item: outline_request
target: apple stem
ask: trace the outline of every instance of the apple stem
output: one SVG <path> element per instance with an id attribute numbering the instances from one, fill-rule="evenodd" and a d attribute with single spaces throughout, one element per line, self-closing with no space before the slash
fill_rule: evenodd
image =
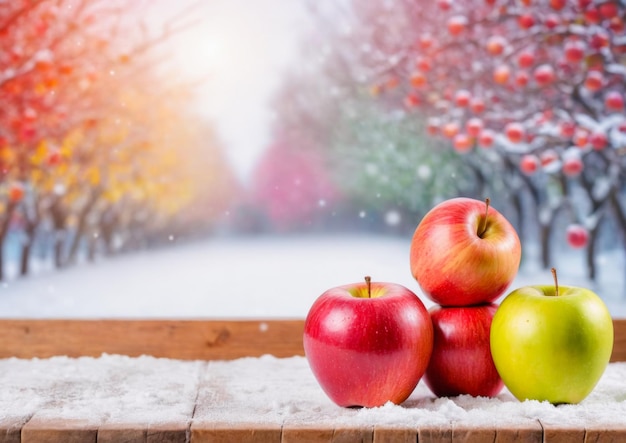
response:
<path id="1" fill-rule="evenodd" d="M 487 219 L 490 202 L 490 198 L 486 198 L 485 201 L 486 206 L 485 211 L 485 215 L 480 224 L 479 227 L 477 234 L 480 238 L 483 238 L 483 236 L 487 228 Z"/>
<path id="2" fill-rule="evenodd" d="M 555 268 L 551 268 L 551 272 L 553 276 L 555 287 L 555 296 L 559 297 L 559 289 L 558 284 L 557 273 Z"/>
<path id="3" fill-rule="evenodd" d="M 365 276 L 365 281 L 367 286 L 367 290 L 368 298 L 371 298 L 371 277 L 369 276 Z"/>

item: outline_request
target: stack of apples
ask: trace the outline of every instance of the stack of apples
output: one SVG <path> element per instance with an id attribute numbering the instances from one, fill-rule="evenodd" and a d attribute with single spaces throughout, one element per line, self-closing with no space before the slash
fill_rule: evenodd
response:
<path id="1" fill-rule="evenodd" d="M 340 406 L 376 407 L 389 402 L 400 404 L 406 400 L 422 378 L 436 396 L 470 395 L 491 397 L 497 395 L 505 385 L 519 401 L 528 399 L 561 403 L 579 403 L 590 393 L 599 380 L 609 362 L 613 345 L 613 326 L 610 314 L 600 297 L 585 288 L 559 287 L 554 268 L 554 285 L 524 286 L 513 291 L 497 306 L 497 299 L 504 294 L 518 272 L 521 256 L 521 245 L 516 230 L 502 214 L 490 206 L 489 200 L 482 201 L 466 198 L 454 198 L 440 203 L 427 213 L 416 228 L 410 247 L 410 269 L 421 289 L 435 304 L 429 311 L 416 294 L 406 287 L 394 283 L 372 282 L 369 276 L 362 282 L 331 288 L 314 301 L 305 321 L 303 340 L 305 354 L 314 375 L 330 399 Z"/>
<path id="2" fill-rule="evenodd" d="M 521 258 L 521 244 L 515 229 L 502 214 L 489 205 L 489 198 L 484 202 L 467 198 L 456 198 L 442 202 L 427 213 L 416 229 L 411 243 L 410 258 L 411 271 L 425 295 L 437 304 L 429 310 L 434 330 L 433 352 L 424 377 L 425 383 L 436 396 L 453 396 L 465 394 L 490 397 L 497 395 L 503 389 L 503 382 L 493 362 L 490 347 L 490 330 L 492 321 L 497 309 L 495 302 L 511 284 L 518 271 Z"/>

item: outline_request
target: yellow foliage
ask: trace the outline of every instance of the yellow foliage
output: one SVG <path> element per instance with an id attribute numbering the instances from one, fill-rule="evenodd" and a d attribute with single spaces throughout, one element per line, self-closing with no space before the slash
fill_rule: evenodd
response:
<path id="1" fill-rule="evenodd" d="M 48 142 L 45 140 L 41 140 L 36 147 L 31 155 L 30 160 L 31 164 L 38 166 L 44 164 L 47 158 L 49 153 Z"/>
<path id="2" fill-rule="evenodd" d="M 92 186 L 96 186 L 100 184 L 101 180 L 101 174 L 99 169 L 95 166 L 90 166 L 85 172 L 85 176 L 87 180 Z"/>

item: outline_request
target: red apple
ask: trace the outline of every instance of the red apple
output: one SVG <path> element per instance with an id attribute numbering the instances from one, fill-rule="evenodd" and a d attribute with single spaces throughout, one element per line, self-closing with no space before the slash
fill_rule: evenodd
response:
<path id="1" fill-rule="evenodd" d="M 520 170 L 526 175 L 531 175 L 535 173 L 538 169 L 541 163 L 539 159 L 536 155 L 531 154 L 527 154 L 521 157 L 520 164 Z"/>
<path id="2" fill-rule="evenodd" d="M 485 103 L 483 99 L 479 97 L 473 97 L 470 101 L 470 106 L 469 104 L 471 111 L 475 114 L 480 114 L 484 112 L 486 108 Z"/>
<path id="3" fill-rule="evenodd" d="M 460 127 L 459 129 L 459 124 L 456 122 L 447 122 L 442 128 L 442 134 L 446 137 L 451 139 L 459 133 Z"/>
<path id="4" fill-rule="evenodd" d="M 464 32 L 467 26 L 468 22 L 467 17 L 460 15 L 455 16 L 451 16 L 447 23 L 448 32 L 453 36 L 457 36 Z"/>
<path id="5" fill-rule="evenodd" d="M 572 157 L 563 160 L 562 170 L 565 175 L 569 177 L 575 177 L 579 175 L 582 171 L 584 166 L 582 160 L 577 157 Z"/>
<path id="6" fill-rule="evenodd" d="M 594 32 L 591 36 L 589 43 L 592 48 L 599 50 L 610 45 L 610 37 L 608 33 L 603 29 L 599 29 Z"/>
<path id="7" fill-rule="evenodd" d="M 609 22 L 609 28 L 615 34 L 620 34 L 624 32 L 626 30 L 626 26 L 622 18 L 618 16 L 611 18 Z"/>
<path id="8" fill-rule="evenodd" d="M 420 98 L 416 94 L 410 93 L 405 96 L 404 100 L 404 104 L 406 108 L 411 109 L 419 105 L 420 103 Z"/>
<path id="9" fill-rule="evenodd" d="M 594 6 L 590 7 L 584 11 L 584 18 L 588 25 L 589 24 L 598 24 L 602 21 L 602 17 L 599 10 Z"/>
<path id="10" fill-rule="evenodd" d="M 586 247 L 588 240 L 588 233 L 587 229 L 582 226 L 578 224 L 570 224 L 566 229 L 566 238 L 568 243 L 571 247 L 576 249 Z"/>
<path id="11" fill-rule="evenodd" d="M 589 142 L 595 150 L 601 150 L 605 148 L 607 144 L 607 139 L 606 135 L 602 132 L 593 132 L 589 137 Z"/>
<path id="12" fill-rule="evenodd" d="M 566 42 L 564 48 L 564 52 L 566 60 L 571 63 L 579 63 L 584 59 L 585 53 L 586 48 L 584 43 L 580 40 L 571 40 Z"/>
<path id="13" fill-rule="evenodd" d="M 507 40 L 503 37 L 499 35 L 496 35 L 489 37 L 486 43 L 486 48 L 488 53 L 492 55 L 501 55 L 503 52 L 507 44 Z"/>
<path id="14" fill-rule="evenodd" d="M 303 340 L 305 354 L 310 367 L 321 387 L 331 400 L 341 407 L 363 406 L 368 407 L 381 406 L 388 402 L 399 404 L 408 398 L 425 372 L 432 352 L 433 342 L 433 328 L 428 312 L 418 297 L 407 288 L 397 284 L 371 282 L 366 277 L 366 282 L 340 286 L 324 292 L 311 307 L 305 321 Z"/>
<path id="15" fill-rule="evenodd" d="M 600 4 L 598 8 L 600 15 L 605 19 L 611 19 L 619 15 L 619 9 L 616 3 L 611 1 L 607 1 Z"/>
<path id="16" fill-rule="evenodd" d="M 426 85 L 427 81 L 427 79 L 424 73 L 420 72 L 414 72 L 411 76 L 409 80 L 411 84 L 414 88 L 420 88 Z"/>
<path id="17" fill-rule="evenodd" d="M 518 18 L 518 24 L 520 28 L 524 29 L 528 29 L 534 26 L 535 24 L 535 20 L 534 16 L 530 13 L 523 13 L 525 14 L 521 14 Z"/>
<path id="18" fill-rule="evenodd" d="M 520 143 L 524 139 L 525 133 L 524 127 L 520 123 L 514 122 L 510 122 L 505 127 L 505 133 L 508 139 L 513 143 Z"/>
<path id="19" fill-rule="evenodd" d="M 460 133 L 455 135 L 453 141 L 453 145 L 455 150 L 460 153 L 465 153 L 471 150 L 472 146 L 472 139 L 466 134 Z"/>
<path id="20" fill-rule="evenodd" d="M 488 148 L 492 147 L 495 141 L 495 134 L 492 130 L 488 129 L 483 129 L 480 133 L 478 137 L 478 145 L 482 148 Z"/>
<path id="21" fill-rule="evenodd" d="M 610 91 L 606 94 L 604 103 L 607 110 L 614 111 L 622 111 L 624 107 L 624 101 L 623 97 L 621 93 L 617 91 Z"/>
<path id="22" fill-rule="evenodd" d="M 433 68 L 429 59 L 424 57 L 419 57 L 416 62 L 416 65 L 417 69 L 423 72 L 427 72 L 431 70 Z"/>
<path id="23" fill-rule="evenodd" d="M 469 119 L 466 123 L 466 130 L 467 134 L 471 137 L 478 137 L 481 132 L 483 128 L 483 123 L 482 119 L 475 117 Z"/>
<path id="24" fill-rule="evenodd" d="M 567 0 L 549 0 L 549 3 L 551 8 L 556 10 L 560 10 L 564 8 L 567 2 Z"/>
<path id="25" fill-rule="evenodd" d="M 544 19 L 544 24 L 547 28 L 551 30 L 557 27 L 561 22 L 560 16 L 554 13 L 548 13 Z"/>
<path id="26" fill-rule="evenodd" d="M 439 7 L 441 9 L 445 11 L 451 10 L 450 9 L 452 5 L 452 0 L 437 0 L 437 4 Z"/>
<path id="27" fill-rule="evenodd" d="M 434 38 L 429 34 L 422 34 L 419 39 L 418 45 L 419 43 L 420 48 L 425 50 L 431 48 L 434 43 Z"/>
<path id="28" fill-rule="evenodd" d="M 519 67 L 523 68 L 527 68 L 531 67 L 534 63 L 535 59 L 535 56 L 533 52 L 529 50 L 524 50 L 518 55 L 517 62 Z"/>
<path id="29" fill-rule="evenodd" d="M 553 68 L 549 65 L 544 64 L 544 65 L 539 66 L 534 70 L 533 75 L 536 83 L 540 86 L 546 86 L 552 83 L 555 79 L 555 73 Z"/>
<path id="30" fill-rule="evenodd" d="M 578 147 L 583 148 L 588 145 L 587 144 L 589 140 L 589 133 L 586 129 L 582 128 L 576 128 L 575 132 L 574 133 L 572 141 Z"/>
<path id="31" fill-rule="evenodd" d="M 485 202 L 467 198 L 453 198 L 440 203 L 428 212 L 418 225 L 413 236 L 410 249 L 410 270 L 426 296 L 442 306 L 465 306 L 492 302 L 506 290 L 518 271 L 521 255 L 520 241 L 514 228 L 502 214 L 489 206 L 489 199 Z"/>
<path id="32" fill-rule="evenodd" d="M 494 365 L 490 348 L 490 331 L 491 323 L 498 306 L 494 304 L 487 304 L 478 306 L 466 307 L 452 307 L 444 308 L 437 306 L 430 309 L 430 313 L 434 331 L 434 339 L 432 355 L 424 377 L 425 383 L 434 394 L 439 397 L 448 397 L 466 394 L 474 396 L 494 397 L 503 389 L 503 383 Z"/>
<path id="33" fill-rule="evenodd" d="M 471 94 L 469 91 L 462 89 L 463 90 L 458 90 L 455 94 L 454 98 L 455 104 L 459 107 L 468 107 L 470 103 L 471 98 Z"/>
<path id="34" fill-rule="evenodd" d="M 597 70 L 589 71 L 585 79 L 584 83 L 584 87 L 593 92 L 597 91 L 603 87 L 604 83 L 604 78 L 603 73 Z"/>
<path id="35" fill-rule="evenodd" d="M 567 120 L 560 123 L 559 128 L 560 135 L 565 138 L 569 139 L 573 137 L 575 133 L 576 128 L 576 124 L 572 121 L 571 120 Z"/>
<path id="36" fill-rule="evenodd" d="M 551 149 L 548 149 L 540 154 L 539 159 L 540 157 L 540 162 L 542 167 L 545 167 L 553 163 L 559 159 L 557 152 Z"/>
<path id="37" fill-rule="evenodd" d="M 506 84 L 508 81 L 510 77 L 511 72 L 510 68 L 506 65 L 498 65 L 494 70 L 493 75 L 493 79 L 495 83 L 500 84 Z"/>
<path id="38" fill-rule="evenodd" d="M 439 119 L 432 117 L 427 120 L 427 124 L 426 129 L 428 134 L 432 136 L 438 134 L 440 129 L 440 123 Z"/>
<path id="39" fill-rule="evenodd" d="M 523 70 L 516 72 L 515 79 L 515 84 L 520 87 L 524 87 L 528 84 L 530 77 L 527 71 Z"/>

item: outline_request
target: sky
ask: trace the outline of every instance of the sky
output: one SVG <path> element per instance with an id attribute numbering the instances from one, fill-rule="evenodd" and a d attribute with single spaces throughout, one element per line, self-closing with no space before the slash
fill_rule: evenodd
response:
<path id="1" fill-rule="evenodd" d="M 268 143 L 272 115 L 267 105 L 272 93 L 280 83 L 281 75 L 289 65 L 297 60 L 298 36 L 306 26 L 306 15 L 300 0 L 202 0 L 151 0 L 147 18 L 157 24 L 182 11 L 191 10 L 189 17 L 194 24 L 185 31 L 176 35 L 169 43 L 174 63 L 180 67 L 181 73 L 193 79 L 200 78 L 207 79 L 198 88 L 196 104 L 201 112 L 211 118 L 217 126 L 218 134 L 227 149 L 226 153 L 237 175 L 243 180 L 253 167 L 263 149 Z"/>

